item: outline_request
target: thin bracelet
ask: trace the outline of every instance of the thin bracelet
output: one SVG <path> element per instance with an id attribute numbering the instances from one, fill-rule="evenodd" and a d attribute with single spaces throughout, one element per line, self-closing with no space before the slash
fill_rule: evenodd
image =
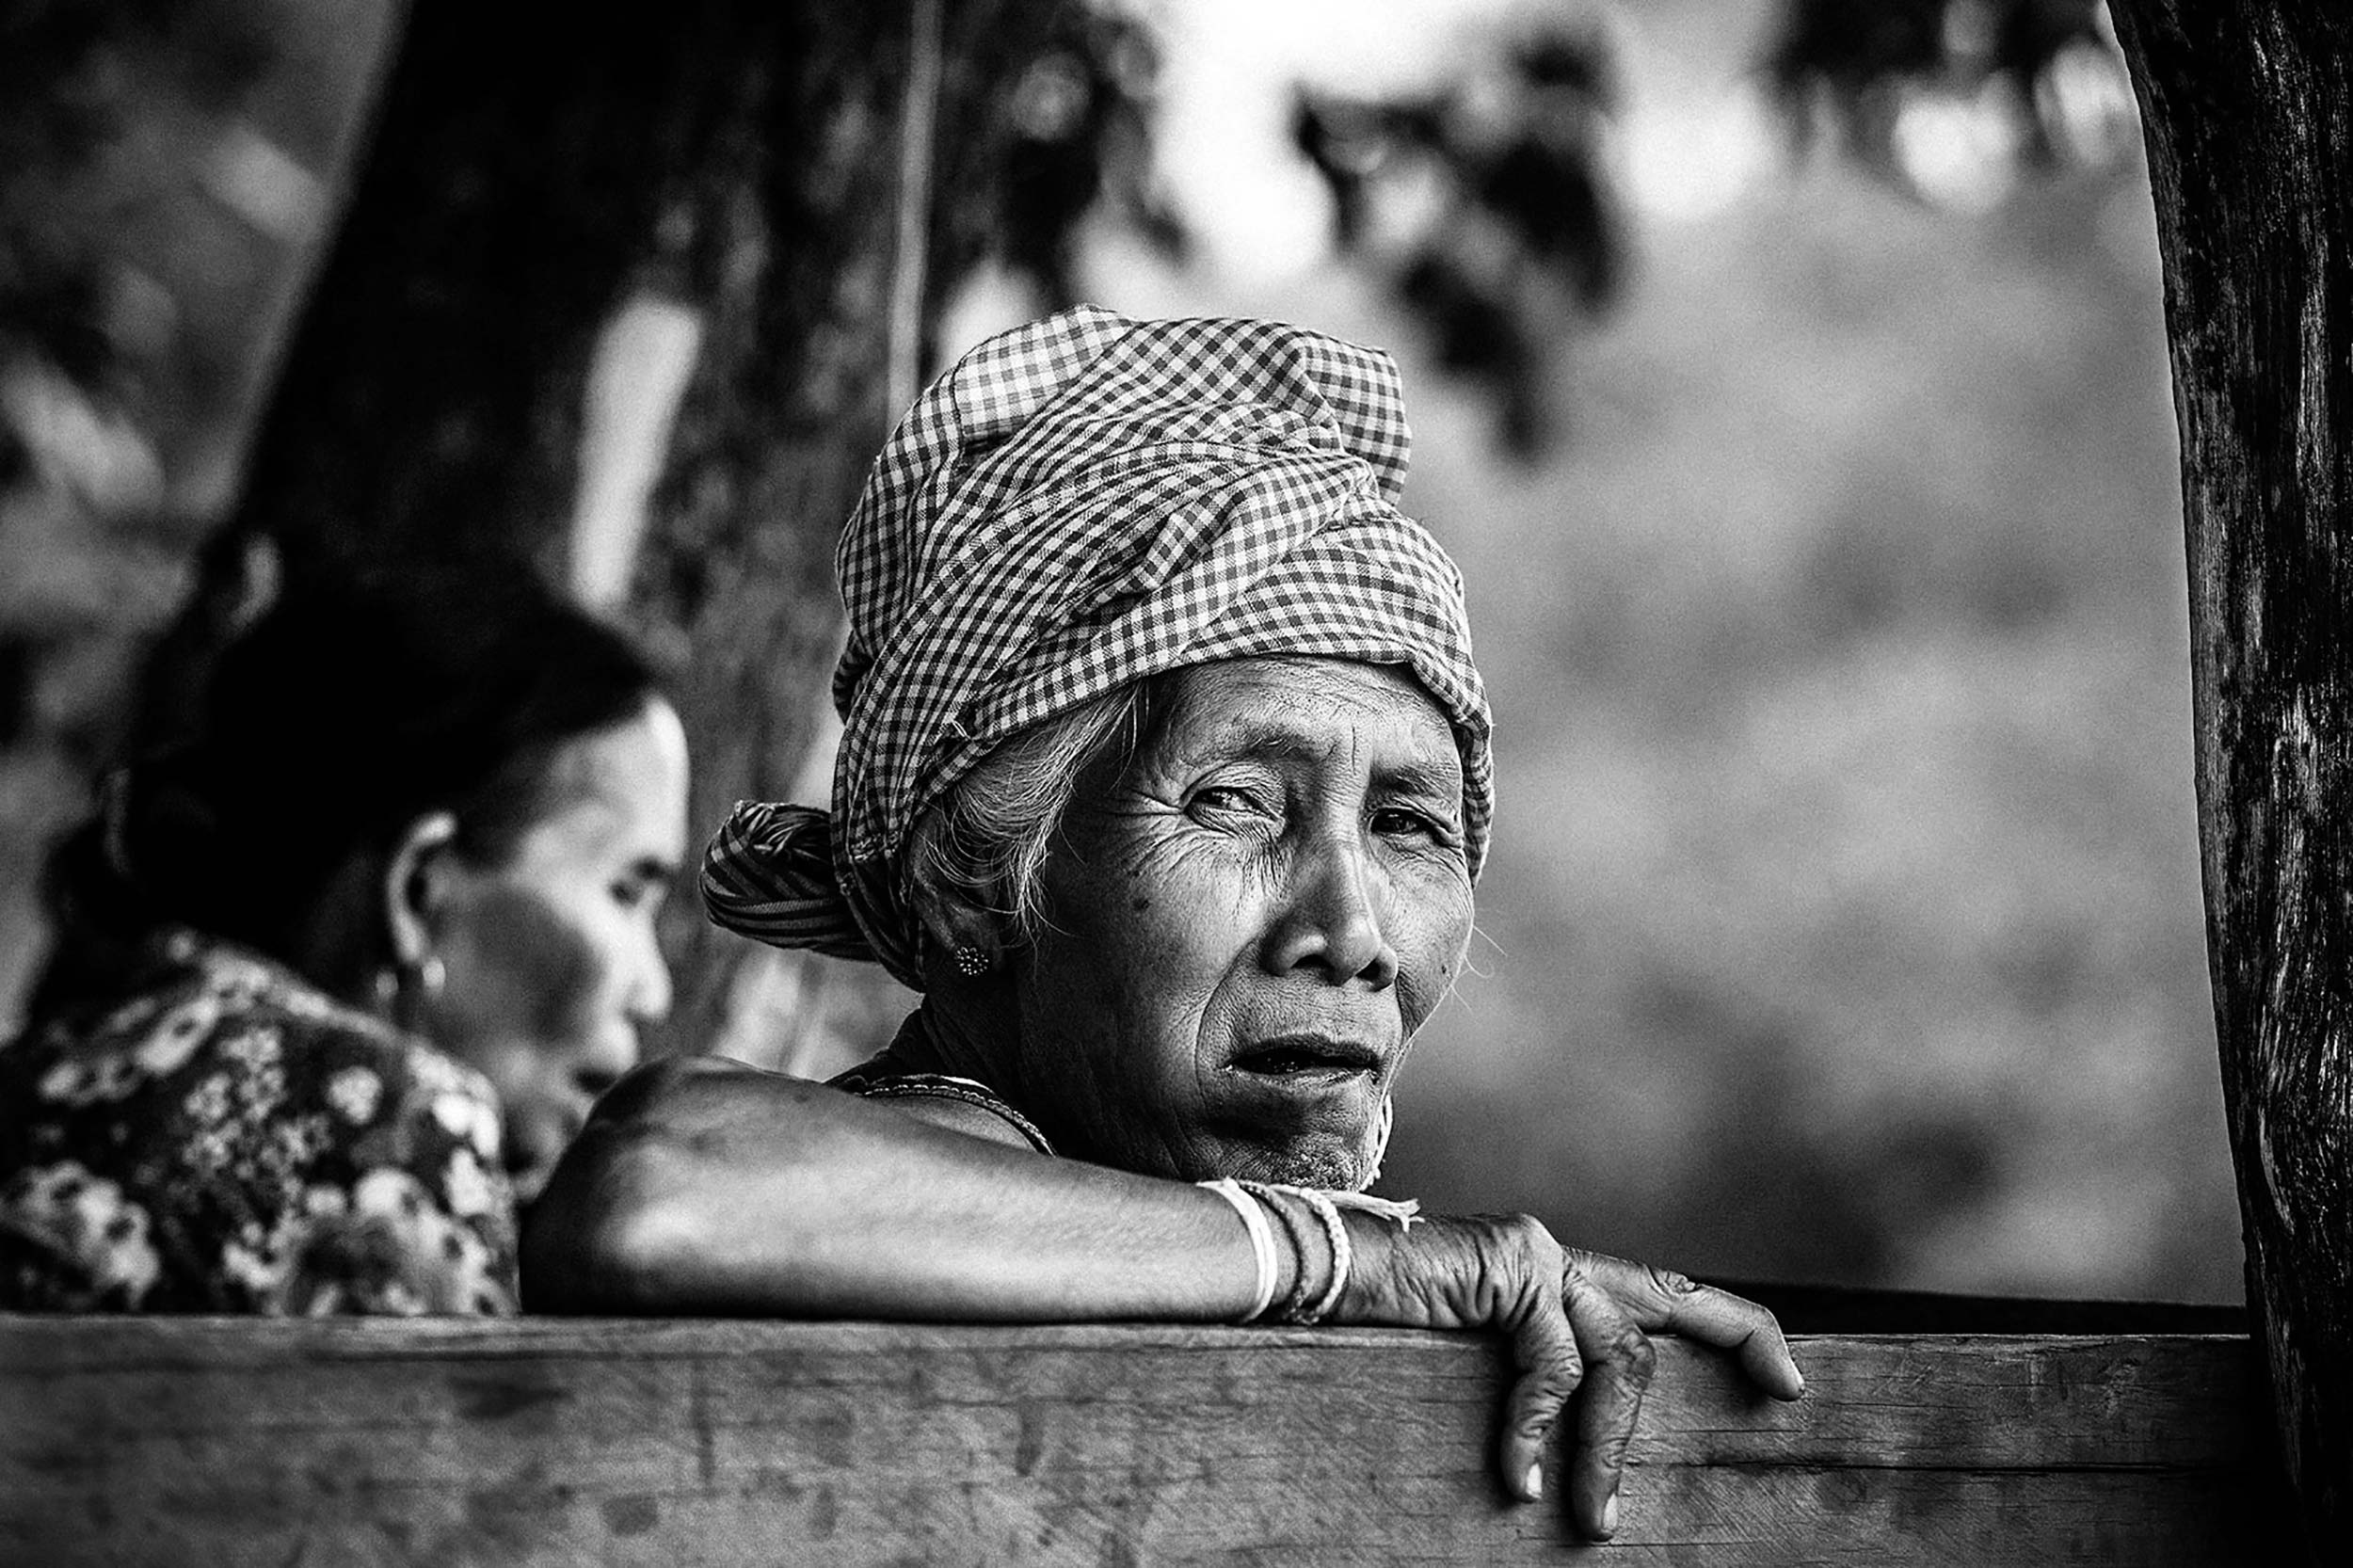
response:
<path id="1" fill-rule="evenodd" d="M 1321 1322 L 1338 1304 L 1349 1281 L 1353 1266 L 1353 1246 L 1344 1223 L 1331 1197 L 1318 1189 L 1293 1189 L 1316 1212 L 1326 1231 L 1333 1248 L 1333 1272 L 1329 1285 L 1318 1301 L 1302 1315 L 1300 1321 L 1309 1324 Z"/>
<path id="2" fill-rule="evenodd" d="M 1307 1226 L 1294 1216 L 1290 1208 L 1276 1200 L 1275 1193 L 1291 1189 L 1243 1179 L 1237 1184 L 1274 1214 L 1293 1248 L 1295 1267 L 1292 1284 L 1282 1302 L 1271 1307 L 1269 1316 L 1275 1321 L 1289 1324 L 1305 1323 L 1311 1276 L 1308 1261 L 1313 1250 Z"/>
<path id="3" fill-rule="evenodd" d="M 1337 1208 L 1342 1201 L 1353 1207 L 1380 1206 L 1378 1210 L 1397 1219 L 1401 1225 L 1408 1224 L 1412 1206 L 1391 1204 L 1384 1200 L 1365 1199 L 1361 1195 L 1291 1185 L 1247 1182 L 1240 1184 L 1283 1216 L 1288 1229 L 1289 1215 L 1274 1203 L 1275 1193 L 1297 1197 L 1317 1214 L 1331 1248 L 1332 1272 L 1327 1286 L 1313 1304 L 1301 1307 L 1293 1305 L 1305 1290 L 1296 1288 L 1286 1304 L 1285 1320 L 1311 1326 L 1321 1321 L 1338 1304 L 1353 1271 L 1353 1244 Z M 1305 1272 L 1305 1251 L 1294 1231 L 1295 1244 L 1301 1245 L 1301 1275 Z"/>
<path id="4" fill-rule="evenodd" d="M 1241 1325 L 1254 1322 L 1267 1311 L 1275 1291 L 1278 1269 L 1275 1244 L 1266 1216 L 1257 1201 L 1246 1193 L 1233 1178 L 1220 1178 L 1195 1184 L 1218 1194 L 1230 1204 L 1242 1220 L 1250 1237 L 1257 1271 L 1257 1280 L 1252 1305 L 1234 1320 Z"/>

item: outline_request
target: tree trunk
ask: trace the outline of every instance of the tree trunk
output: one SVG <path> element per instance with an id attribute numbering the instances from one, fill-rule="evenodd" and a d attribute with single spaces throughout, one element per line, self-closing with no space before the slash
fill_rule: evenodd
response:
<path id="1" fill-rule="evenodd" d="M 2246 1234 L 2249 1296 L 2263 1328 L 2282 1454 L 2314 1547 L 2334 1553 L 2353 1528 L 2353 17 L 2329 0 L 2119 0 L 2114 14 L 2139 97 L 2161 239 L 2183 460 L 2191 599 L 2196 758 L 2210 960 L 2222 1079 Z"/>
<path id="2" fill-rule="evenodd" d="M 488 9 L 423 1 L 414 8 L 342 230 L 320 273 L 255 444 L 239 511 L 210 549 L 204 584 L 147 679 L 148 735 L 174 721 L 247 599 L 253 541 L 265 541 L 287 580 L 419 559 L 520 555 L 555 581 L 577 577 L 572 557 L 592 387 L 619 311 L 648 303 L 690 358 L 681 396 L 659 410 L 642 551 L 628 537 L 616 570 L 628 616 L 674 666 L 695 758 L 692 826 L 706 833 L 736 798 L 782 793 L 809 750 L 839 632 L 830 550 L 870 460 L 898 410 L 885 407 L 889 301 L 901 266 L 968 262 L 984 221 L 1003 64 L 1037 48 L 1065 0 L 1003 0 L 951 8 L 931 120 L 942 160 L 939 212 L 917 211 L 915 256 L 902 256 L 898 208 L 912 16 L 939 24 L 938 0 L 844 7 L 819 0 L 646 0 L 593 14 L 539 1 Z M 680 897 L 665 929 L 680 982 L 672 1041 L 716 1040 L 745 944 L 709 927 L 693 897 Z M 914 291 L 925 327 L 942 288 Z M 626 363 L 597 382 L 631 393 Z"/>

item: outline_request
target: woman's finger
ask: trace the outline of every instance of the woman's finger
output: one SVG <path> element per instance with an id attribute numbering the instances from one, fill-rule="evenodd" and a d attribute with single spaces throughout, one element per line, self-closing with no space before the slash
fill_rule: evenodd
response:
<path id="1" fill-rule="evenodd" d="M 1776 1319 L 1767 1308 L 1741 1296 L 1693 1282 L 1680 1273 L 1605 1255 L 1571 1251 L 1571 1267 L 1580 1266 L 1644 1331 L 1675 1333 L 1734 1352 L 1746 1373 L 1761 1389 L 1781 1400 L 1795 1400 L 1803 1393 L 1804 1381 Z"/>
<path id="2" fill-rule="evenodd" d="M 1607 1539 L 1617 1531 L 1617 1493 L 1625 1459 L 1655 1367 L 1656 1352 L 1640 1325 L 1593 1275 L 1581 1255 L 1571 1253 L 1563 1270 L 1562 1304 L 1586 1366 L 1586 1374 L 1575 1412 L 1575 1445 L 1568 1470 L 1571 1516 L 1581 1532 L 1593 1539 Z"/>
<path id="3" fill-rule="evenodd" d="M 1508 1397 L 1498 1455 L 1505 1485 L 1523 1500 L 1535 1501 L 1543 1495 L 1542 1461 L 1546 1440 L 1555 1428 L 1561 1412 L 1585 1374 L 1577 1344 L 1551 1288 L 1529 1290 L 1515 1321 L 1509 1321 L 1518 1375 Z"/>
<path id="4" fill-rule="evenodd" d="M 1562 1252 L 1548 1231 L 1530 1216 L 1440 1218 L 1417 1224 L 1408 1232 L 1368 1218 L 1352 1224 L 1355 1263 L 1332 1321 L 1500 1331 L 1510 1336 L 1517 1373 L 1508 1393 L 1497 1449 L 1504 1489 L 1520 1500 L 1534 1501 L 1543 1492 L 1542 1458 L 1548 1439 L 1584 1373 L 1578 1347 L 1561 1309 Z"/>

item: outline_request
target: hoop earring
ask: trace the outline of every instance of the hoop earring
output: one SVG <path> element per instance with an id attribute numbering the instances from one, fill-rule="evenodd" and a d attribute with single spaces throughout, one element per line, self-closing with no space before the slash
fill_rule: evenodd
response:
<path id="1" fill-rule="evenodd" d="M 420 1028 L 419 1004 L 439 997 L 447 981 L 446 963 L 437 954 L 427 954 L 411 966 L 389 965 L 376 970 L 372 984 L 378 1012 L 400 1028 L 412 1031 Z"/>

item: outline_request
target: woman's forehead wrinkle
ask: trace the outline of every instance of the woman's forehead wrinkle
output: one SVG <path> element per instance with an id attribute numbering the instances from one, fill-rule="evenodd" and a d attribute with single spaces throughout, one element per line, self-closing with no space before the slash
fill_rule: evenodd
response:
<path id="1" fill-rule="evenodd" d="M 1346 743 L 1348 737 L 1329 733 L 1318 734 L 1306 727 L 1260 714 L 1237 714 L 1213 728 L 1199 749 L 1211 759 L 1231 757 L 1311 764 L 1326 761 Z"/>
<path id="2" fill-rule="evenodd" d="M 1354 757 L 1368 741 L 1398 736 L 1409 750 L 1402 756 L 1374 758 L 1374 765 L 1385 775 L 1429 765 L 1422 753 L 1451 767 L 1459 782 L 1460 761 L 1450 725 L 1428 699 L 1412 687 L 1339 678 L 1327 671 L 1286 662 L 1288 668 L 1253 673 L 1244 685 L 1238 712 L 1229 708 L 1215 727 L 1221 739 L 1236 748 L 1318 758 L 1343 750 Z"/>
<path id="3" fill-rule="evenodd" d="M 1276 689 L 1259 681 L 1193 670 L 1180 687 L 1175 709 L 1152 753 L 1185 769 L 1245 757 L 1282 761 L 1315 759 L 1327 745 L 1316 739 L 1316 727 L 1300 715 L 1295 694 Z"/>
<path id="4" fill-rule="evenodd" d="M 1461 763 L 1458 755 L 1449 745 L 1442 753 L 1427 758 L 1414 758 L 1384 767 L 1377 772 L 1375 783 L 1409 794 L 1450 799 L 1459 803 L 1463 787 Z"/>

